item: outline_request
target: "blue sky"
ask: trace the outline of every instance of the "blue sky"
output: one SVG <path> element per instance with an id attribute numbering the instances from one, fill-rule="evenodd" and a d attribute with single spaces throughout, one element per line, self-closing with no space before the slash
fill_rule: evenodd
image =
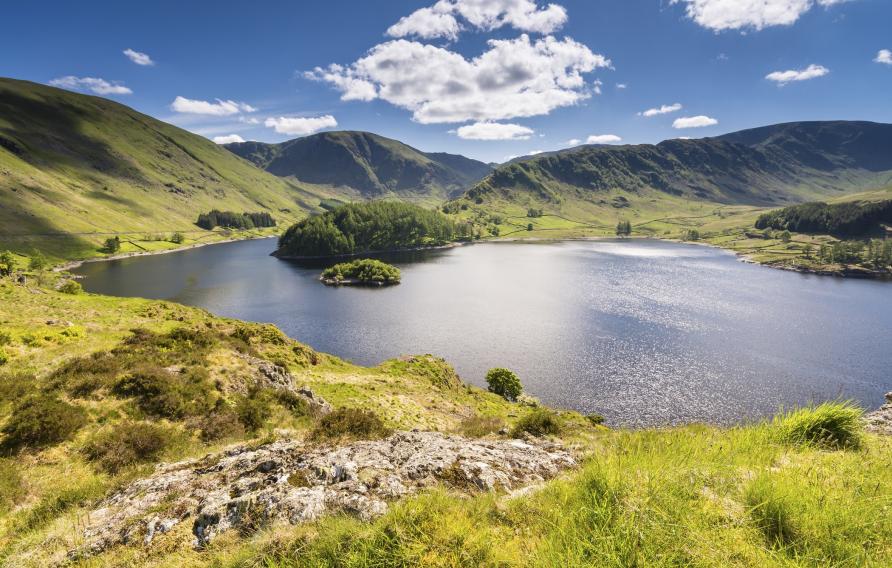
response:
<path id="1" fill-rule="evenodd" d="M 772 123 L 797 120 L 860 119 L 892 123 L 892 25 L 892 1 L 879 0 L 559 0 L 552 5 L 534 0 L 318 1 L 157 1 L 140 3 L 101 1 L 17 2 L 4 5 L 5 31 L 0 37 L 0 74 L 102 95 L 210 138 L 235 135 L 245 140 L 280 141 L 320 129 L 366 130 L 402 140 L 425 151 L 448 151 L 490 161 L 587 142 L 652 143 L 679 136 L 702 137 Z M 666 112 L 647 117 L 639 113 L 663 107 Z"/>

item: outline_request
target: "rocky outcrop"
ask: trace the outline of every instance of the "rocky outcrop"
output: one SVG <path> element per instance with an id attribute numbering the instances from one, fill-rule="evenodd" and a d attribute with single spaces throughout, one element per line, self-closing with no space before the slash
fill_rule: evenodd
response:
<path id="1" fill-rule="evenodd" d="M 169 531 L 182 522 L 191 522 L 195 547 L 203 547 L 221 532 L 232 529 L 247 531 L 272 522 L 302 523 L 316 519 L 328 511 L 343 511 L 367 520 L 385 513 L 388 502 L 440 483 L 466 491 L 512 490 L 549 479 L 576 463 L 573 457 L 559 445 L 542 440 L 473 440 L 431 432 L 399 432 L 381 441 L 361 441 L 338 447 L 314 447 L 295 440 L 278 441 L 259 447 L 241 446 L 205 459 L 160 465 L 152 476 L 136 481 L 107 498 L 88 517 L 90 521 L 84 533 L 86 545 L 72 556 L 93 554 L 120 543 L 142 542 L 149 545 L 158 534 Z"/>
<path id="2" fill-rule="evenodd" d="M 886 403 L 879 409 L 866 415 L 866 430 L 872 432 L 885 435 L 892 435 L 892 391 L 885 395 Z"/>
<path id="3" fill-rule="evenodd" d="M 289 391 L 302 398 L 308 405 L 311 411 L 316 415 L 322 415 L 330 413 L 332 409 L 331 405 L 321 397 L 315 394 L 306 386 L 296 387 L 293 375 L 285 368 L 265 360 L 247 355 L 240 355 L 244 360 L 255 369 L 257 380 L 264 386 L 272 389 Z"/>

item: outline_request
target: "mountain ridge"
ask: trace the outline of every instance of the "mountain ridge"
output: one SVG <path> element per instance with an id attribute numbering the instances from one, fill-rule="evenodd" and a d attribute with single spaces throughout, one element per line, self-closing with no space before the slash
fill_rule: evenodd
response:
<path id="1" fill-rule="evenodd" d="M 456 196 L 473 185 L 491 171 L 490 165 L 460 155 L 437 152 L 426 153 L 397 140 L 364 131 L 329 131 L 315 134 L 275 144 L 256 142 L 233 143 L 224 145 L 227 149 L 270 173 L 281 177 L 292 178 L 301 183 L 339 188 L 345 197 L 366 199 L 388 197 L 445 199 Z"/>

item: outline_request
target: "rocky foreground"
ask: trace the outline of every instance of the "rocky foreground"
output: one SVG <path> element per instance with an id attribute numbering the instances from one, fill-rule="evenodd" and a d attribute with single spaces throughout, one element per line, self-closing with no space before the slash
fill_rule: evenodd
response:
<path id="1" fill-rule="evenodd" d="M 338 447 L 310 445 L 302 441 L 282 440 L 258 447 L 242 446 L 198 460 L 159 465 L 153 475 L 135 482 L 107 498 L 90 514 L 85 534 L 86 545 L 71 555 L 79 556 L 99 553 L 114 544 L 140 542 L 150 545 L 154 537 L 184 522 L 191 522 L 195 547 L 202 548 L 221 532 L 231 529 L 245 531 L 277 520 L 295 524 L 313 520 L 328 512 L 342 511 L 367 520 L 385 513 L 389 501 L 438 484 L 471 491 L 512 490 L 555 477 L 561 470 L 577 465 L 571 454 L 555 443 L 538 440 L 473 440 L 431 432 L 398 432 L 383 440 L 355 442 Z"/>

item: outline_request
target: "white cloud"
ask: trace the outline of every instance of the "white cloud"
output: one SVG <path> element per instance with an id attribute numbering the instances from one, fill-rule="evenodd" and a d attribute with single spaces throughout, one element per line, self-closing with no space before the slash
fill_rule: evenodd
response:
<path id="1" fill-rule="evenodd" d="M 628 88 L 627 84 L 623 83 L 619 83 L 615 85 L 617 89 L 624 90 Z"/>
<path id="2" fill-rule="evenodd" d="M 329 114 L 317 117 L 270 117 L 265 120 L 264 125 L 274 129 L 277 133 L 289 135 L 302 136 L 309 135 L 324 129 L 336 127 L 338 124 L 335 118 Z"/>
<path id="3" fill-rule="evenodd" d="M 671 105 L 662 105 L 657 108 L 653 108 L 637 113 L 641 116 L 646 117 L 650 117 L 677 112 L 683 108 L 680 103 L 676 103 Z"/>
<path id="4" fill-rule="evenodd" d="M 528 140 L 534 132 L 532 129 L 517 124 L 505 123 L 483 122 L 478 122 L 473 124 L 460 127 L 455 132 L 461 139 L 476 140 Z"/>
<path id="5" fill-rule="evenodd" d="M 717 31 L 727 30 L 750 29 L 761 30 L 767 27 L 791 25 L 816 5 L 827 7 L 845 2 L 850 0 L 671 0 L 671 4 L 685 3 L 687 16 L 701 26 Z"/>
<path id="6" fill-rule="evenodd" d="M 887 49 L 883 49 L 878 52 L 876 57 L 873 61 L 877 63 L 892 65 L 892 51 Z"/>
<path id="7" fill-rule="evenodd" d="M 118 82 L 110 82 L 100 78 L 68 76 L 64 76 L 50 81 L 50 85 L 62 88 L 74 90 L 88 91 L 102 95 L 127 95 L 132 94 L 132 90 Z"/>
<path id="8" fill-rule="evenodd" d="M 148 54 L 136 51 L 129 48 L 123 51 L 123 54 L 127 57 L 134 63 L 141 66 L 151 66 L 155 64 L 155 63 Z"/>
<path id="9" fill-rule="evenodd" d="M 171 105 L 171 109 L 178 113 L 196 114 L 216 116 L 229 116 L 237 114 L 241 112 L 255 112 L 257 109 L 245 103 L 228 100 L 224 100 L 216 99 L 217 103 L 212 103 L 207 101 L 187 99 L 181 96 L 177 96 Z"/>
<path id="10" fill-rule="evenodd" d="M 463 29 L 469 28 L 484 31 L 490 31 L 506 26 L 527 32 L 546 34 L 552 33 L 561 28 L 567 21 L 567 12 L 561 5 L 549 4 L 541 9 L 534 0 L 439 0 L 433 6 L 422 8 L 401 19 L 386 31 L 389 36 L 398 38 L 414 36 L 426 39 L 441 38 L 455 40 Z"/>
<path id="11" fill-rule="evenodd" d="M 784 85 L 790 82 L 794 82 L 808 80 L 821 77 L 828 74 L 830 70 L 820 65 L 813 64 L 802 70 L 796 70 L 778 71 L 770 73 L 764 77 L 768 80 L 776 82 L 780 85 Z"/>
<path id="12" fill-rule="evenodd" d="M 566 142 L 566 146 L 570 147 L 577 146 L 581 143 L 581 139 L 577 139 L 573 138 L 575 139 L 571 139 Z"/>
<path id="13" fill-rule="evenodd" d="M 218 144 L 241 143 L 246 141 L 242 137 L 237 134 L 229 134 L 231 135 L 219 136 L 215 136 L 212 141 Z"/>
<path id="14" fill-rule="evenodd" d="M 677 129 L 694 128 L 706 127 L 716 125 L 718 124 L 718 120 L 704 115 L 700 115 L 692 117 L 685 117 L 676 119 L 673 123 L 673 128 Z"/>
<path id="15" fill-rule="evenodd" d="M 240 122 L 245 124 L 256 125 L 260 123 L 260 119 L 253 117 L 251 117 L 240 116 L 236 119 Z"/>
<path id="16" fill-rule="evenodd" d="M 373 47 L 366 56 L 348 66 L 332 65 L 306 73 L 305 77 L 329 83 L 342 92 L 342 100 L 383 100 L 412 112 L 414 120 L 422 124 L 474 121 L 490 121 L 547 114 L 557 108 L 574 105 L 591 96 L 591 87 L 587 85 L 583 75 L 601 67 L 610 67 L 610 61 L 582 44 L 569 39 L 559 40 L 551 36 L 531 41 L 526 34 L 514 39 L 488 41 L 488 50 L 472 60 L 445 48 L 404 40 L 389 41 Z"/>
<path id="17" fill-rule="evenodd" d="M 588 136 L 586 140 L 586 144 L 613 144 L 621 142 L 622 138 L 616 135 L 612 134 L 605 134 L 601 135 L 592 135 Z"/>

